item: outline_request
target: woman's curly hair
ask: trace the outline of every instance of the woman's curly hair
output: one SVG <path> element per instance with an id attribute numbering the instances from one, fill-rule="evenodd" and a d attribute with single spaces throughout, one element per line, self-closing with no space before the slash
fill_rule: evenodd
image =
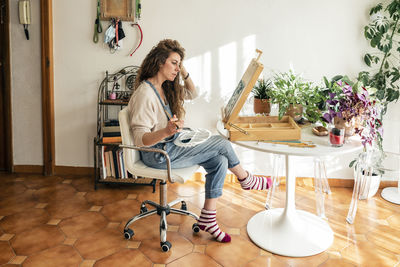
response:
<path id="1" fill-rule="evenodd" d="M 135 89 L 137 89 L 141 82 L 155 76 L 158 72 L 161 65 L 165 63 L 167 59 L 172 52 L 175 52 L 179 54 L 181 58 L 181 62 L 183 61 L 185 49 L 180 45 L 178 41 L 169 39 L 166 39 L 161 41 L 155 46 L 151 50 L 147 55 L 143 61 L 140 67 L 135 83 Z M 176 115 L 180 119 L 184 118 L 185 113 L 184 106 L 183 108 L 185 94 L 183 86 L 180 83 L 180 75 L 177 75 L 173 81 L 166 80 L 162 85 L 163 90 L 169 104 L 171 108 L 172 113 Z"/>

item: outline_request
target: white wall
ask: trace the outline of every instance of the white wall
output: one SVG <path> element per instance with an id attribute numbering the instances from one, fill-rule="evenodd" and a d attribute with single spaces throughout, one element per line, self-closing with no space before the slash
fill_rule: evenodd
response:
<path id="1" fill-rule="evenodd" d="M 95 1 L 53 1 L 54 23 L 55 109 L 56 165 L 77 166 L 93 166 L 93 138 L 96 132 L 96 104 L 98 87 L 106 71 L 114 72 L 128 65 L 139 65 L 148 51 L 162 38 L 178 39 L 187 51 L 185 64 L 200 91 L 201 97 L 187 104 L 187 124 L 194 127 L 202 127 L 213 129 L 220 113 L 221 107 L 232 92 L 257 48 L 264 51 L 261 60 L 265 67 L 263 75 L 268 76 L 274 71 L 286 71 L 291 67 L 306 78 L 319 83 L 323 76 L 331 77 L 337 74 L 346 74 L 353 77 L 361 70 L 366 68 L 361 60 L 363 53 L 370 48 L 363 36 L 363 28 L 368 20 L 368 12 L 373 4 L 362 0 L 331 0 L 327 1 L 309 0 L 300 1 L 280 0 L 257 0 L 241 1 L 237 0 L 201 1 L 192 0 L 180 1 L 176 0 L 166 1 L 147 0 L 142 2 L 142 20 L 140 21 L 144 34 L 143 44 L 133 57 L 128 57 L 130 50 L 138 41 L 138 32 L 124 21 L 123 27 L 127 36 L 124 40 L 124 48 L 112 55 L 102 43 L 104 35 L 100 35 L 99 44 L 92 43 L 93 25 L 95 17 Z M 328 176 L 349 178 L 353 176 L 347 165 L 354 155 L 339 159 L 330 166 Z M 308 169 L 309 160 L 300 160 L 299 176 L 309 176 L 313 174 Z M 392 142 L 388 147 L 398 146 L 398 134 L 386 132 L 385 137 Z M 263 161 L 255 164 L 246 164 L 249 168 L 262 171 Z M 390 111 L 386 120 L 390 124 L 393 120 L 397 120 L 394 112 Z M 28 162 L 22 155 L 15 155 L 14 162 Z M 28 154 L 29 157 L 41 157 L 33 148 Z M 248 152 L 241 157 L 246 163 L 252 152 Z M 399 103 L 391 106 L 392 110 L 399 110 Z M 103 21 L 103 33 L 109 24 Z M 24 138 L 28 138 L 29 134 L 25 133 Z M 20 90 L 18 86 L 12 90 Z"/>
<path id="2" fill-rule="evenodd" d="M 13 145 L 13 160 L 15 165 L 43 165 L 43 148 L 42 125 L 41 84 L 40 30 L 40 6 L 39 1 L 32 1 L 32 7 L 31 11 L 32 17 L 31 24 L 29 27 L 30 40 L 26 40 L 23 27 L 19 22 L 18 15 L 18 0 L 10 0 L 10 24 L 11 70 L 12 74 L 11 77 L 12 119 Z"/>

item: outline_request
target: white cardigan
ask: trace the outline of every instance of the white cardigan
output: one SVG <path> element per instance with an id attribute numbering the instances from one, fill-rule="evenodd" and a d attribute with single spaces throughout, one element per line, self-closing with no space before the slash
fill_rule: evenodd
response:
<path id="1" fill-rule="evenodd" d="M 168 120 L 163 107 L 160 102 L 156 94 L 150 85 L 143 81 L 131 96 L 128 106 L 130 125 L 134 139 L 133 141 L 136 146 L 144 146 L 142 138 L 145 133 L 156 131 L 166 127 Z M 192 99 L 197 97 L 197 91 L 193 92 L 185 88 L 185 99 Z"/>

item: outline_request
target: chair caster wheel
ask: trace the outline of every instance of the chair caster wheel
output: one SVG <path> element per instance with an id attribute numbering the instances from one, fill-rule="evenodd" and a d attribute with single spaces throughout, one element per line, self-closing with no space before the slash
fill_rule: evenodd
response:
<path id="1" fill-rule="evenodd" d="M 140 214 L 147 212 L 148 210 L 146 206 L 141 206 L 140 210 Z"/>
<path id="2" fill-rule="evenodd" d="M 197 223 L 195 223 L 192 225 L 192 229 L 194 233 L 198 233 L 200 230 L 200 228 Z"/>
<path id="3" fill-rule="evenodd" d="M 187 206 L 186 202 L 182 201 L 181 204 L 181 208 L 179 209 L 187 211 Z"/>
<path id="4" fill-rule="evenodd" d="M 163 252 L 168 252 L 172 246 L 172 244 L 168 241 L 163 242 L 159 243 L 161 244 L 161 248 Z"/>
<path id="5" fill-rule="evenodd" d="M 134 236 L 134 231 L 132 229 L 128 228 L 129 229 L 124 230 L 124 235 L 125 239 L 129 240 L 130 239 Z"/>

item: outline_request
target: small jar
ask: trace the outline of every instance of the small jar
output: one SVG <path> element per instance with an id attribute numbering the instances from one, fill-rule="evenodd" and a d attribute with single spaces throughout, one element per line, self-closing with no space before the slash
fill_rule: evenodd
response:
<path id="1" fill-rule="evenodd" d="M 330 144 L 335 147 L 339 147 L 343 146 L 344 142 L 345 133 L 345 129 L 343 128 L 337 128 L 335 127 L 330 129 L 329 136 Z"/>
<path id="2" fill-rule="evenodd" d="M 115 92 L 111 92 L 110 94 L 109 92 L 109 99 L 114 100 L 116 99 L 116 93 Z"/>

